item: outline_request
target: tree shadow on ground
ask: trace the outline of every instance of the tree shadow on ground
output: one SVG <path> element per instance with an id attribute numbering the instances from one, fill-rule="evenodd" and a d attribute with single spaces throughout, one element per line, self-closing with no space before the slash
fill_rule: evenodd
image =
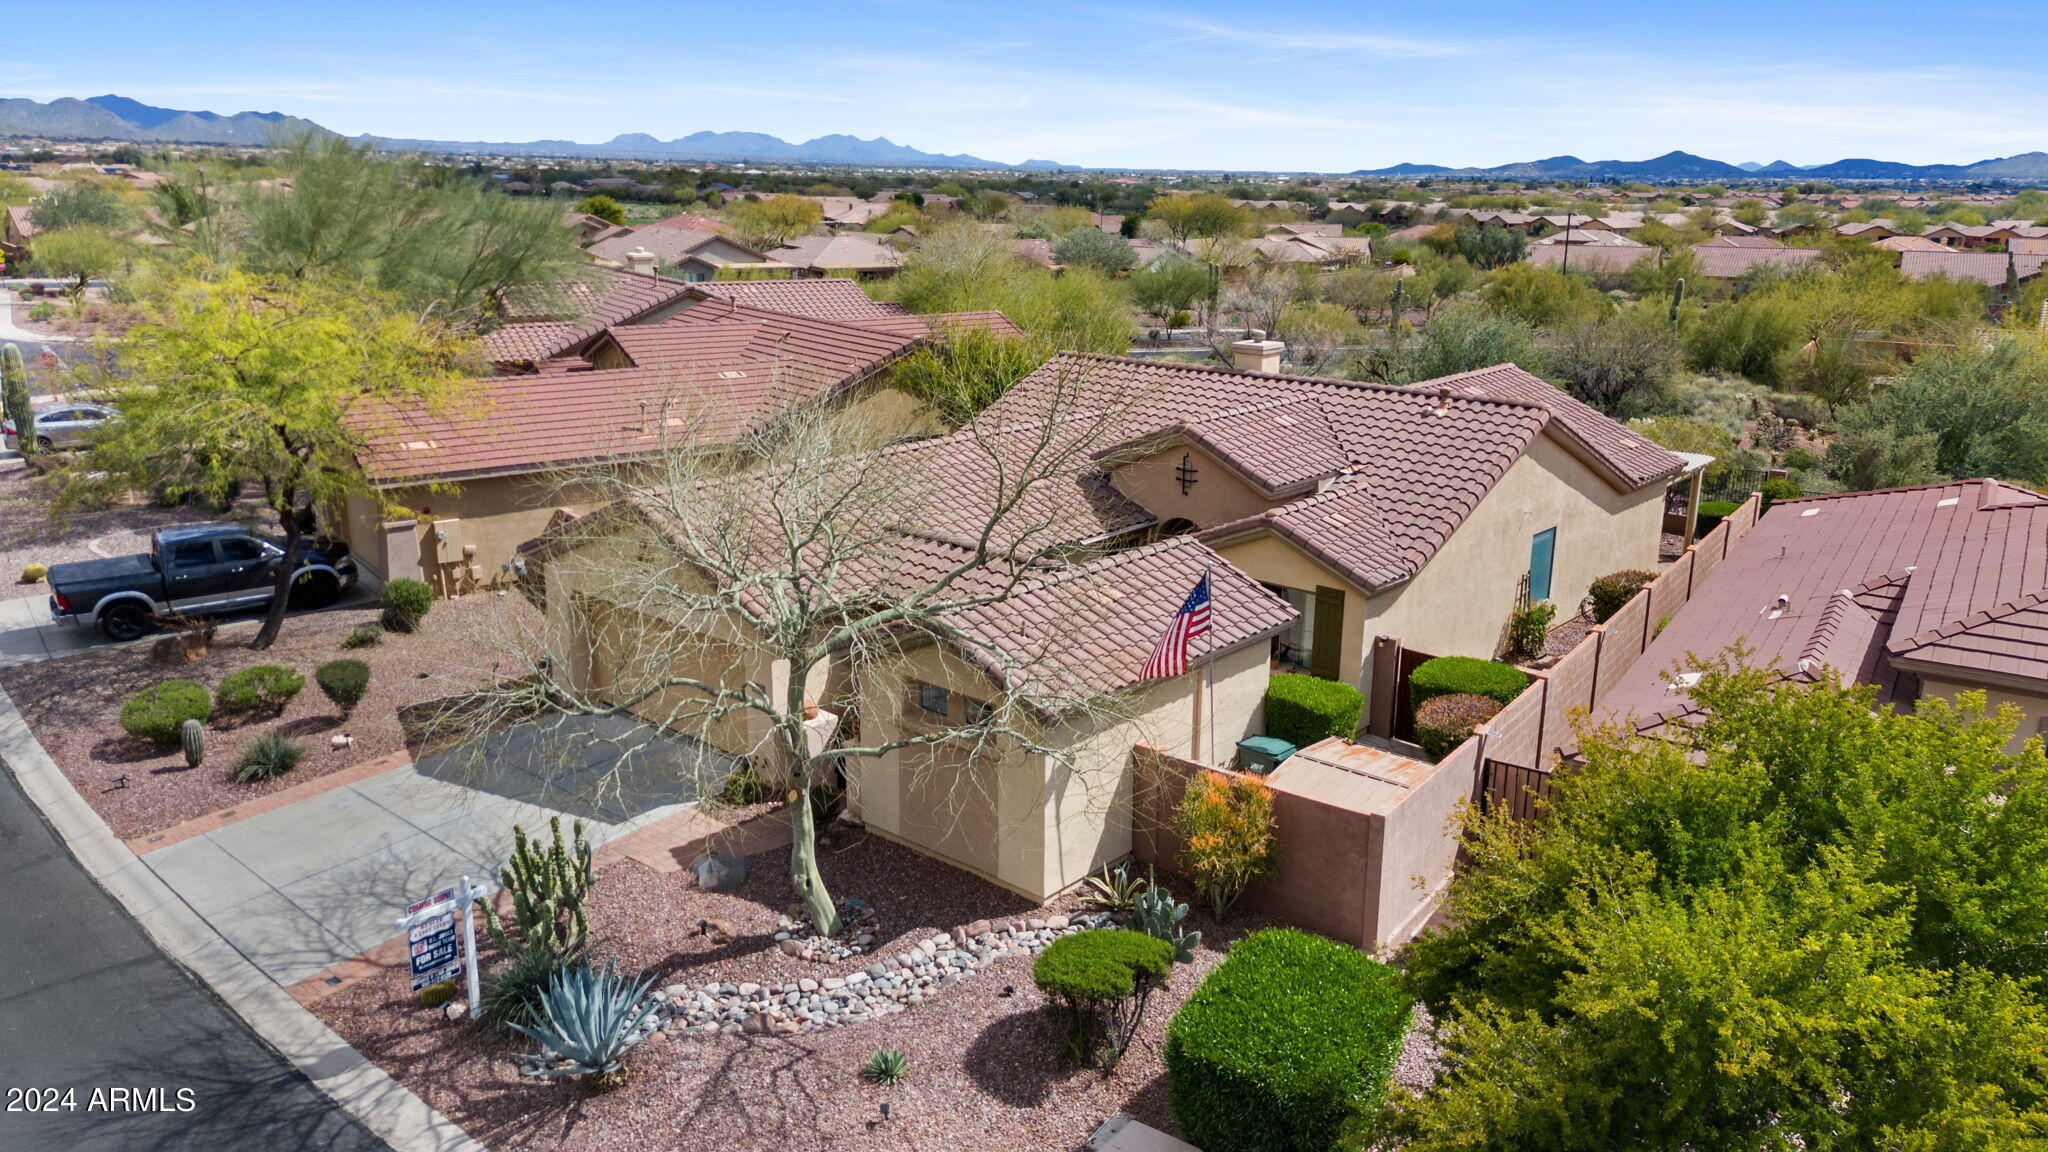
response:
<path id="1" fill-rule="evenodd" d="M 1064 1061 L 1065 1038 L 1059 1026 L 1041 1009 L 1020 1007 L 1019 1011 L 996 1020 L 978 1034 L 965 1052 L 963 1067 L 971 1079 L 990 1096 L 1010 1106 L 1027 1108 L 1040 1106 L 1048 1099 L 1055 1086 L 1075 1075 L 1095 1075 L 1072 1068 Z"/>

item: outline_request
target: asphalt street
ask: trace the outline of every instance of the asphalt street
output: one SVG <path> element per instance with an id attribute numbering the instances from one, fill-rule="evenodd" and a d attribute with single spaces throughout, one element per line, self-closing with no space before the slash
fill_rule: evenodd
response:
<path id="1" fill-rule="evenodd" d="M 271 1050 L 203 985 L 160 954 L 139 926 L 84 872 L 7 772 L 0 770 L 0 1149 L 9 1152 L 388 1152 L 385 1144 L 337 1109 L 327 1097 Z"/>

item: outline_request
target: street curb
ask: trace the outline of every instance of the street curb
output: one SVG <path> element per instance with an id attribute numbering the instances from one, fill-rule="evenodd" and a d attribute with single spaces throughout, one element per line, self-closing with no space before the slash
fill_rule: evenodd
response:
<path id="1" fill-rule="evenodd" d="M 488 1152 L 487 1148 L 339 1038 L 216 932 L 120 840 L 86 803 L 36 739 L 9 696 L 0 689 L 0 757 L 85 870 L 134 917 L 166 956 L 190 970 L 271 1046 L 352 1117 L 398 1152 Z"/>

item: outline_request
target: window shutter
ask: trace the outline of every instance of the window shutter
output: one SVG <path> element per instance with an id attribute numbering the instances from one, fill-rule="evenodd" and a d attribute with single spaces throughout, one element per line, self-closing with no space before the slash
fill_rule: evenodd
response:
<path id="1" fill-rule="evenodd" d="M 1311 672 L 1318 677 L 1335 680 L 1341 679 L 1341 654 L 1343 641 L 1345 593 L 1341 589 L 1319 586 L 1315 589 L 1315 615 L 1310 647 Z"/>

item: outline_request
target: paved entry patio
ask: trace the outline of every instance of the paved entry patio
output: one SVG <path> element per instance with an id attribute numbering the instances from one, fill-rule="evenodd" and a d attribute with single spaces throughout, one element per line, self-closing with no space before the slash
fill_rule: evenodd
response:
<path id="1" fill-rule="evenodd" d="M 312 796 L 143 855 L 143 860 L 255 965 L 286 987 L 392 938 L 404 905 L 468 875 L 495 884 L 497 870 L 512 848 L 515 824 L 544 839 L 550 818 L 582 819 L 592 848 L 694 804 L 697 784 L 717 780 L 733 763 L 720 752 L 641 723 L 611 718 L 514 725 L 484 740 Z"/>

